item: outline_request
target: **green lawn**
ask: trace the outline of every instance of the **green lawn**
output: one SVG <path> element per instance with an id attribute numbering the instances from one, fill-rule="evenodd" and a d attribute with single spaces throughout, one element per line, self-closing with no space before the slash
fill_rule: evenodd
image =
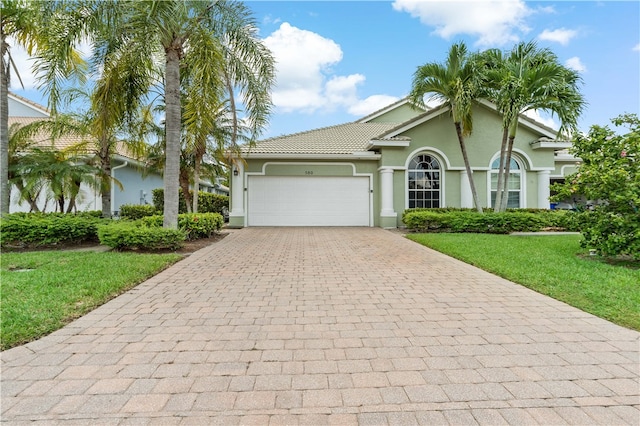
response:
<path id="1" fill-rule="evenodd" d="M 110 252 L 41 251 L 21 253 L 1 253 L 0 283 L 1 334 L 0 345 L 3 350 L 34 340 L 52 332 L 150 277 L 182 258 L 176 254 L 145 254 Z"/>
<path id="2" fill-rule="evenodd" d="M 581 237 L 577 235 L 537 236 L 521 236 L 478 234 L 409 234 L 407 238 L 544 294 L 605 319 L 629 328 L 640 330 L 640 270 L 637 263 L 612 265 L 599 258 L 590 257 L 585 249 L 580 248 L 579 242 Z"/>

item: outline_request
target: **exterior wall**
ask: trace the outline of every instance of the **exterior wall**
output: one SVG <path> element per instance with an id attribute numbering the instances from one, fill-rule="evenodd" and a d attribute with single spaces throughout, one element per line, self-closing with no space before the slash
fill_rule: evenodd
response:
<path id="1" fill-rule="evenodd" d="M 118 212 L 123 204 L 153 204 L 152 189 L 163 188 L 164 183 L 161 175 L 155 174 L 151 174 L 143 178 L 141 169 L 135 167 L 129 164 L 125 167 L 114 169 L 123 163 L 113 163 L 112 176 L 122 184 L 123 188 L 122 191 L 117 185 L 113 185 L 112 192 L 112 211 Z"/>
<path id="2" fill-rule="evenodd" d="M 551 178 L 563 178 L 567 176 L 577 172 L 579 167 L 575 160 L 571 161 L 559 161 L 555 163 L 554 169 L 551 173 Z"/>
<path id="3" fill-rule="evenodd" d="M 434 156 L 439 160 L 442 170 L 442 207 L 462 207 L 461 186 L 466 178 L 464 173 L 465 167 L 454 126 L 450 117 L 446 112 L 401 134 L 410 137 L 411 141 L 409 147 L 381 147 L 381 166 L 394 168 L 394 209 L 398 214 L 397 226 L 402 226 L 401 215 L 408 205 L 407 196 L 407 167 L 411 158 L 420 153 L 426 152 Z M 482 106 L 477 106 L 474 111 L 474 131 L 465 141 L 474 177 L 474 181 L 480 202 L 483 207 L 490 207 L 489 176 L 491 164 L 499 155 L 502 138 L 502 120 L 496 112 Z M 524 198 L 522 203 L 524 207 L 539 208 L 549 208 L 548 202 L 540 204 L 538 189 L 539 170 L 551 170 L 554 166 L 554 150 L 532 150 L 529 143 L 538 139 L 541 135 L 521 125 L 514 141 L 514 155 L 522 165 Z"/>
<path id="4" fill-rule="evenodd" d="M 84 184 L 82 184 L 80 188 L 80 192 L 76 200 L 76 211 L 82 211 L 101 210 L 101 203 L 100 194 L 93 189 Z M 29 203 L 25 201 L 19 202 L 19 193 L 15 186 L 12 185 L 10 207 L 10 213 L 23 212 L 31 212 Z M 50 194 L 45 190 L 43 190 L 38 198 L 36 202 L 40 210 L 46 212 L 55 212 L 57 209 L 57 204 L 54 200 L 50 199 Z"/>
<path id="5" fill-rule="evenodd" d="M 454 126 L 448 112 L 446 111 L 397 135 L 411 138 L 408 146 L 378 146 L 381 157 L 378 161 L 348 160 L 279 160 L 249 159 L 240 169 L 239 176 L 232 180 L 232 212 L 230 219 L 230 226 L 244 226 L 246 218 L 246 173 L 279 176 L 351 176 L 355 173 L 371 175 L 373 192 L 373 225 L 385 227 L 402 226 L 402 213 L 408 206 L 407 168 L 411 159 L 416 155 L 425 152 L 437 157 L 441 167 L 441 207 L 470 207 L 472 203 L 463 160 Z M 554 149 L 531 149 L 531 142 L 538 140 L 545 132 L 520 125 L 514 144 L 514 157 L 520 162 L 522 177 L 522 207 L 535 208 L 550 208 L 547 198 L 549 177 L 561 172 L 555 168 Z M 474 131 L 465 140 L 480 203 L 484 207 L 490 207 L 490 178 L 491 164 L 499 155 L 502 138 L 502 119 L 493 109 L 478 104 L 474 110 Z M 371 120 L 371 122 L 399 122 L 417 116 L 418 112 L 406 104 Z M 234 215 L 234 202 L 243 206 Z M 389 196 L 391 205 L 383 203 L 383 198 Z M 393 194 L 382 194 L 392 188 Z M 237 195 L 237 186 L 243 195 Z"/>
<path id="6" fill-rule="evenodd" d="M 33 106 L 27 104 L 19 101 L 9 96 L 8 101 L 8 111 L 10 116 L 15 117 L 27 117 L 46 118 L 50 115 L 43 111 L 40 111 Z"/>

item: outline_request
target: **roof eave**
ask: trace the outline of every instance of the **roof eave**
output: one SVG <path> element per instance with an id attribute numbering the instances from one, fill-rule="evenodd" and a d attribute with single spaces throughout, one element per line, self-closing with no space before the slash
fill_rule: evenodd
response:
<path id="1" fill-rule="evenodd" d="M 382 155 L 367 151 L 360 152 L 336 154 L 316 153 L 250 153 L 242 154 L 243 159 L 274 159 L 297 160 L 379 160 Z"/>
<path id="2" fill-rule="evenodd" d="M 401 141 L 395 140 L 375 139 L 370 141 L 367 145 L 367 149 L 386 147 L 397 147 L 401 148 L 410 146 L 410 140 L 399 140 Z"/>
<path id="3" fill-rule="evenodd" d="M 568 141 L 559 141 L 547 140 L 541 139 L 543 140 L 537 140 L 530 143 L 531 149 L 535 150 L 542 149 L 551 149 L 555 150 L 562 149 L 566 149 L 571 147 L 572 143 Z"/>

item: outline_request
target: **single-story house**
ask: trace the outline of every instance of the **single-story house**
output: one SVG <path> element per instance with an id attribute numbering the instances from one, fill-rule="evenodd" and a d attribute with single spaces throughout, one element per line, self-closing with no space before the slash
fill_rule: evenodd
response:
<path id="1" fill-rule="evenodd" d="M 163 178 L 160 174 L 153 172 L 144 173 L 145 166 L 144 162 L 134 158 L 121 146 L 116 148 L 116 153 L 112 155 L 111 168 L 112 177 L 116 179 L 122 184 L 122 189 L 115 185 L 111 185 L 111 201 L 112 211 L 115 216 L 119 215 L 120 206 L 127 204 L 153 204 L 152 191 L 157 188 L 164 188 Z M 13 124 L 25 125 L 35 121 L 45 120 L 51 117 L 49 110 L 45 107 L 13 93 L 9 93 L 9 127 Z M 77 211 L 102 210 L 102 205 L 100 192 L 83 184 L 77 202 Z M 218 182 L 201 181 L 199 190 L 228 196 L 229 189 Z M 19 202 L 19 194 L 16 188 L 12 186 L 10 209 L 11 213 L 16 212 L 31 211 L 28 202 Z M 52 145 L 57 149 L 64 149 L 80 142 L 79 138 L 71 136 L 56 138 Z M 43 211 L 54 211 L 56 207 L 55 203 L 47 200 L 47 194 L 41 193 L 37 204 Z M 51 146 L 52 142 L 49 137 L 41 137 L 36 143 L 40 146 Z"/>
<path id="2" fill-rule="evenodd" d="M 406 208 L 473 207 L 472 196 L 458 141 L 448 107 L 444 105 L 427 109 L 417 108 L 405 98 L 357 121 L 259 141 L 254 146 L 245 148 L 232 172 L 230 226 L 372 226 L 391 228 L 403 226 L 401 215 Z M 578 160 L 568 153 L 569 142 L 556 140 L 556 131 L 524 115 L 519 118 L 519 128 L 514 144 L 509 200 L 509 208 L 550 208 L 550 183 L 574 172 Z M 474 128 L 466 144 L 481 206 L 489 207 L 494 196 L 502 133 L 501 116 L 489 101 L 475 103 L 473 113 Z"/>

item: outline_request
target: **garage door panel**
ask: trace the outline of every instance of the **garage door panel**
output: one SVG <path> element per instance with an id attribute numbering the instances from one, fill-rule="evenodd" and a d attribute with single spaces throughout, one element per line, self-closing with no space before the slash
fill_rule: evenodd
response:
<path id="1" fill-rule="evenodd" d="M 308 177 L 248 176 L 248 226 L 370 226 L 369 197 L 369 179 L 365 177 Z"/>

